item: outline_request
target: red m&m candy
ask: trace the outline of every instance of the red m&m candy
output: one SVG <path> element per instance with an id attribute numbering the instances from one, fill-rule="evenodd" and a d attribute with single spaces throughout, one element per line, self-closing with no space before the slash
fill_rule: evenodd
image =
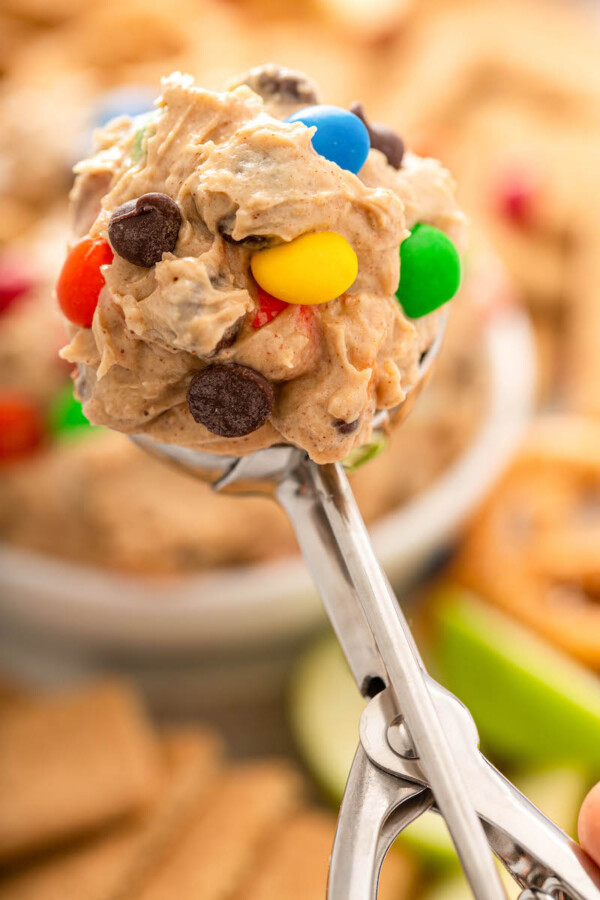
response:
<path id="1" fill-rule="evenodd" d="M 539 197 L 539 185 L 534 173 L 524 169 L 517 171 L 511 171 L 504 174 L 497 187 L 496 194 L 496 202 L 498 211 L 505 219 L 518 226 L 524 226 L 531 225 L 535 217 L 536 207 Z"/>
<path id="2" fill-rule="evenodd" d="M 273 296 L 265 291 L 259 286 L 257 290 L 258 309 L 252 323 L 253 328 L 258 329 L 272 321 L 285 309 L 290 305 L 288 303 Z"/>
<path id="3" fill-rule="evenodd" d="M 26 395 L 15 389 L 3 388 L 0 392 L 0 464 L 17 460 L 35 451 L 43 442 L 45 431 L 43 417 L 37 405 Z"/>
<path id="4" fill-rule="evenodd" d="M 4 312 L 17 300 L 29 292 L 34 286 L 34 280 L 24 261 L 15 256 L 3 252 L 0 256 L 0 313 Z"/>
<path id="5" fill-rule="evenodd" d="M 63 314 L 72 322 L 82 327 L 91 328 L 93 317 L 104 282 L 101 266 L 111 264 L 114 255 L 108 243 L 101 239 L 86 238 L 74 246 L 68 255 L 60 273 L 56 289 L 58 301 Z"/>

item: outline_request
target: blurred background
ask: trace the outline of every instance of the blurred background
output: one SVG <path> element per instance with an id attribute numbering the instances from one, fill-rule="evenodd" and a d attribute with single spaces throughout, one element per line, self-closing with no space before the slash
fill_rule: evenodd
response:
<path id="1" fill-rule="evenodd" d="M 64 339 L 51 292 L 65 253 L 72 165 L 91 150 L 93 130 L 115 116 L 143 114 L 160 91 L 160 77 L 178 68 L 213 90 L 252 66 L 271 61 L 311 73 L 327 101 L 344 107 L 360 99 L 370 118 L 394 126 L 413 151 L 441 159 L 457 179 L 459 199 L 471 218 L 471 241 L 446 343 L 432 381 L 411 416 L 376 459 L 350 475 L 377 548 L 432 671 L 472 709 L 487 755 L 573 836 L 578 804 L 600 774 L 600 235 L 596 217 L 600 202 L 600 14 L 595 4 L 568 0 L 93 0 L 1 0 L 0 19 L 0 792 L 0 900 L 164 900 L 258 900 L 322 898 L 336 811 L 355 747 L 362 703 L 334 641 L 285 519 L 267 500 L 220 497 L 144 456 L 126 437 L 89 426 L 72 394 L 69 368 L 56 355 Z M 383 897 L 458 900 L 468 895 L 441 820 L 426 816 L 404 834 L 387 861 Z"/>

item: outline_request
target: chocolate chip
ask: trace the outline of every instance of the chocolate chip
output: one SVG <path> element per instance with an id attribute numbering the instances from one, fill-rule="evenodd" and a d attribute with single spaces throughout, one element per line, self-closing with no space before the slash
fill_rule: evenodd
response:
<path id="1" fill-rule="evenodd" d="M 161 260 L 164 252 L 172 252 L 175 248 L 182 219 L 178 205 L 168 195 L 161 193 L 147 193 L 118 207 L 112 214 L 109 222 L 108 233 L 111 245 L 118 255 L 137 266 L 149 268 Z"/>
<path id="2" fill-rule="evenodd" d="M 265 99 L 276 97 L 282 102 L 297 105 L 312 105 L 320 103 L 315 86 L 303 73 L 280 66 L 273 63 L 250 70 L 244 82 L 253 90 Z"/>
<path id="3" fill-rule="evenodd" d="M 213 364 L 195 373 L 190 383 L 187 394 L 187 401 L 190 412 L 195 421 L 203 425 L 212 433 L 229 438 L 239 437 L 249 434 L 264 425 L 272 410 L 274 402 L 274 392 L 272 384 L 256 371 L 248 367 L 237 364 Z"/>
<path id="4" fill-rule="evenodd" d="M 355 102 L 350 107 L 350 111 L 360 119 L 366 127 L 370 138 L 371 147 L 379 150 L 386 156 L 388 163 L 396 169 L 400 169 L 405 151 L 405 147 L 402 138 L 386 125 L 379 123 L 371 123 L 367 120 L 363 105 L 359 102 Z"/>
<path id="5" fill-rule="evenodd" d="M 83 403 L 91 397 L 93 390 L 93 386 L 91 383 L 93 370 L 81 363 L 76 365 L 76 371 L 74 381 L 74 389 L 76 394 Z"/>
<path id="6" fill-rule="evenodd" d="M 242 246 L 254 250 L 263 249 L 269 246 L 273 243 L 274 239 L 267 235 L 249 235 L 241 239 L 234 239 L 231 234 L 235 227 L 235 217 L 236 213 L 232 212 L 220 220 L 218 224 L 218 231 L 227 242 L 233 245 Z"/>
<path id="7" fill-rule="evenodd" d="M 271 237 L 262 235 L 249 235 L 243 239 L 237 240 L 233 239 L 232 236 L 225 231 L 220 231 L 220 232 L 225 241 L 233 245 L 242 246 L 253 250 L 264 249 L 272 244 L 273 240 Z"/>
<path id="8" fill-rule="evenodd" d="M 347 422 L 343 420 L 333 420 L 332 424 L 340 434 L 345 435 L 351 434 L 356 431 L 359 425 L 359 418 L 351 422 Z"/>
<path id="9" fill-rule="evenodd" d="M 419 366 L 422 366 L 427 358 L 432 348 L 432 345 L 428 347 L 420 353 L 419 360 Z"/>
<path id="10" fill-rule="evenodd" d="M 244 317 L 242 316 L 228 328 L 226 329 L 221 338 L 212 351 L 208 355 L 209 357 L 213 357 L 221 351 L 228 348 L 234 344 L 242 328 Z"/>

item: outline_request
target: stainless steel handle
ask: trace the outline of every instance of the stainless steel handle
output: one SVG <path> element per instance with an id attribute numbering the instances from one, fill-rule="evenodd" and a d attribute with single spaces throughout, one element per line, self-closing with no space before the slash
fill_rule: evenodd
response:
<path id="1" fill-rule="evenodd" d="M 280 482 L 275 496 L 288 514 L 304 556 L 361 690 L 368 695 L 373 686 L 373 677 L 391 685 L 397 698 L 438 807 L 446 821 L 460 860 L 475 897 L 479 900 L 499 900 L 505 896 L 482 825 L 472 806 L 427 686 L 425 673 L 410 631 L 389 584 L 375 556 L 365 527 L 340 464 L 318 466 L 303 456 Z M 383 671 L 378 651 L 387 663 L 387 671 Z M 330 900 L 348 900 L 340 894 Z"/>
<path id="2" fill-rule="evenodd" d="M 481 775 L 474 773 L 474 789 L 478 789 L 480 814 L 484 820 L 486 831 L 491 847 L 517 881 L 523 886 L 551 897 L 572 900 L 598 900 L 600 896 L 600 870 L 586 853 L 485 760 L 480 757 Z"/>
<path id="3" fill-rule="evenodd" d="M 399 833 L 432 805 L 433 799 L 429 790 L 407 782 L 402 786 L 396 777 L 372 765 L 360 743 L 350 771 L 339 817 L 336 836 L 330 864 L 327 897 L 331 900 L 376 900 L 381 868 L 388 850 Z"/>

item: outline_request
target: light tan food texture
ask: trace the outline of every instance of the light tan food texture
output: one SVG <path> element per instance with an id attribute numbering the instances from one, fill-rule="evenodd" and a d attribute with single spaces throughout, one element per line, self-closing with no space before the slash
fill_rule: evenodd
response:
<path id="1" fill-rule="evenodd" d="M 564 384 L 563 389 L 569 409 L 598 418 L 600 414 L 600 237 L 591 212 L 598 208 L 595 201 L 590 206 L 590 213 L 586 228 L 581 228 L 581 238 L 572 254 L 571 266 L 569 272 L 569 288 L 572 313 L 567 326 L 569 344 L 573 349 L 570 365 L 564 373 Z M 600 198 L 600 183 L 593 198 Z"/>
<path id="2" fill-rule="evenodd" d="M 48 404 L 64 384 L 69 367 L 58 358 L 58 352 L 65 338 L 65 330 L 51 297 L 47 284 L 4 312 L 0 329 L 0 387 L 18 390 L 26 390 L 27 394 L 41 404 Z M 36 353 L 29 352 L 32 346 L 36 347 Z"/>
<path id="3" fill-rule="evenodd" d="M 269 115 L 268 108 L 285 115 L 280 103 L 269 108 L 246 84 L 220 94 L 198 89 L 189 76 L 174 75 L 164 81 L 160 116 L 149 125 L 142 142 L 142 158 L 136 161 L 134 143 L 141 121 L 117 120 L 99 134 L 97 155 L 80 164 L 73 196 L 75 219 L 83 205 L 88 220 L 91 196 L 109 175 L 110 187 L 87 234 L 106 239 L 110 213 L 127 201 L 150 191 L 164 192 L 178 202 L 183 218 L 176 249 L 148 270 L 117 257 L 105 271 L 105 282 L 91 329 L 74 329 L 63 356 L 79 366 L 78 388 L 89 420 L 127 433 L 144 432 L 160 440 L 213 452 L 241 455 L 283 441 L 302 446 L 319 463 L 339 459 L 369 440 L 374 409 L 397 406 L 416 379 L 416 363 L 434 328 L 436 313 L 415 325 L 404 316 L 394 294 L 399 279 L 399 245 L 417 221 L 440 227 L 463 250 L 465 221 L 456 204 L 451 177 L 437 162 L 407 154 L 401 170 L 392 169 L 378 150 L 372 150 L 358 177 L 313 152 L 310 130 L 301 124 L 288 124 Z M 256 287 L 249 270 L 253 249 L 242 242 L 258 235 L 273 242 L 290 241 L 306 232 L 333 231 L 345 237 L 358 256 L 359 273 L 345 295 L 312 309 L 311 325 L 301 324 L 292 308 L 259 330 L 250 326 L 256 307 Z M 185 400 L 192 373 L 212 362 L 240 363 L 254 368 L 275 385 L 275 404 L 268 422 L 244 438 L 222 438 L 194 421 Z M 226 332 L 241 322 L 241 331 L 232 347 L 215 351 Z M 352 434 L 341 434 L 333 421 L 361 421 Z"/>
<path id="4" fill-rule="evenodd" d="M 210 789 L 219 766 L 219 743 L 211 733 L 195 729 L 177 729 L 166 737 L 164 748 L 164 770 L 162 783 L 153 800 L 142 812 L 97 837 L 37 860 L 13 874 L 0 880 L 0 900 L 63 900 L 70 897 L 85 900 L 115 900 L 126 897 L 147 873 L 185 825 L 193 808 Z"/>
<path id="5" fill-rule="evenodd" d="M 244 502 L 222 495 L 149 457 L 122 435 L 107 431 L 81 439 L 58 442 L 42 453 L 0 473 L 0 537 L 11 544 L 88 563 L 143 573 L 189 573 L 212 567 L 252 563 L 294 552 L 297 546 L 287 519 L 276 504 L 264 498 L 244 498 Z M 484 258 L 478 278 L 472 266 L 454 306 L 433 376 L 405 424 L 391 434 L 387 451 L 351 476 L 353 489 L 367 523 L 390 511 L 430 485 L 456 459 L 473 438 L 488 405 L 489 387 L 478 302 L 493 294 L 494 270 Z M 35 378 L 34 382 L 52 383 L 48 372 L 45 379 Z M 29 387 L 29 371 L 23 371 L 23 381 Z M 0 338 L 0 373 L 4 344 Z M 500 286 L 501 300 L 506 288 Z"/>
<path id="6" fill-rule="evenodd" d="M 19 683 L 15 681 L 12 676 L 0 671 L 0 719 L 8 711 L 26 702 L 30 699 L 30 695 L 26 689 Z"/>
<path id="7" fill-rule="evenodd" d="M 128 900 L 171 900 L 174 896 L 181 900 L 229 900 L 233 891 L 242 881 L 254 861 L 259 848 L 274 835 L 300 802 L 300 778 L 288 764 L 269 761 L 240 764 L 231 768 L 215 781 L 212 793 L 199 804 L 187 827 L 149 873 L 147 881 L 140 889 L 130 893 Z"/>
<path id="8" fill-rule="evenodd" d="M 0 880 L 0 900 L 63 900 L 67 897 L 80 898 L 87 900 L 108 900 L 114 896 L 114 891 L 121 882 L 136 854 L 139 839 L 137 829 L 127 826 L 123 826 L 82 847 L 77 851 L 68 851 L 54 855 Z"/>
<path id="9" fill-rule="evenodd" d="M 52 697 L 18 706 L 3 715 L 0 736 L 0 860 L 5 862 L 94 829 L 138 810 L 150 800 L 157 788 L 160 778 L 159 752 L 155 736 L 136 698 L 125 688 L 115 685 L 99 685 L 66 697 Z"/>
<path id="10" fill-rule="evenodd" d="M 388 91 L 377 94 L 377 116 L 402 129 L 412 143 L 440 156 L 456 176 L 460 203 L 499 252 L 533 316 L 545 350 L 540 358 L 541 380 L 551 406 L 558 401 L 567 408 L 596 415 L 600 407 L 597 384 L 600 353 L 600 328 L 589 325 L 600 317 L 600 292 L 596 289 L 598 252 L 593 246 L 597 230 L 592 223 L 600 186 L 596 162 L 600 143 L 600 69 L 598 65 L 598 20 L 585 5 L 506 0 L 502 3 L 472 2 L 446 3 L 428 9 L 421 26 L 411 28 L 405 54 L 396 46 L 385 60 Z M 501 200 L 503 188 L 515 179 L 533 188 L 523 217 L 508 215 Z"/>
<path id="11" fill-rule="evenodd" d="M 231 764 L 224 758 L 220 741 L 213 731 L 195 726 L 177 726 L 156 739 L 156 778 L 145 803 L 123 818 L 108 821 L 90 834 L 86 816 L 69 835 L 54 833 L 59 843 L 42 855 L 36 845 L 31 854 L 0 873 L 0 900 L 163 900 L 198 900 L 296 900 L 320 900 L 324 897 L 329 859 L 336 826 L 335 813 L 306 805 L 302 780 L 292 764 L 277 758 Z M 105 684 L 51 702 L 61 708 L 61 720 L 53 716 L 52 740 L 73 767 L 72 746 L 83 753 L 86 749 L 76 737 L 81 721 L 96 741 L 116 748 L 114 764 L 123 767 L 121 723 L 103 713 L 98 698 L 113 696 L 133 702 L 126 688 Z M 394 849 L 384 865 L 380 895 L 383 900 L 406 900 L 414 895 L 416 871 L 413 863 Z M 23 721 L 27 713 L 38 716 L 50 701 L 29 697 L 15 700 L 15 709 L 0 709 L 1 722 L 14 753 L 20 748 L 24 734 L 9 723 L 18 710 Z M 46 724 L 37 728 L 47 737 L 31 744 L 28 755 L 38 766 L 46 765 L 49 746 Z M 95 734 L 81 708 L 84 699 L 102 724 L 102 735 Z M 86 796 L 71 782 L 71 806 L 86 809 Z M 93 779 L 99 769 L 93 762 L 85 771 Z M 56 807 L 55 818 L 64 817 L 64 810 Z M 82 769 L 90 756 L 78 760 Z"/>
<path id="12" fill-rule="evenodd" d="M 308 809 L 300 812 L 282 826 L 269 844 L 264 847 L 245 883 L 235 894 L 232 900 L 309 900 L 322 900 L 327 882 L 329 862 L 336 826 L 336 818 L 334 814 L 321 810 Z M 409 900 L 415 885 L 415 867 L 407 858 L 394 851 L 385 859 L 379 893 L 380 900 Z"/>

